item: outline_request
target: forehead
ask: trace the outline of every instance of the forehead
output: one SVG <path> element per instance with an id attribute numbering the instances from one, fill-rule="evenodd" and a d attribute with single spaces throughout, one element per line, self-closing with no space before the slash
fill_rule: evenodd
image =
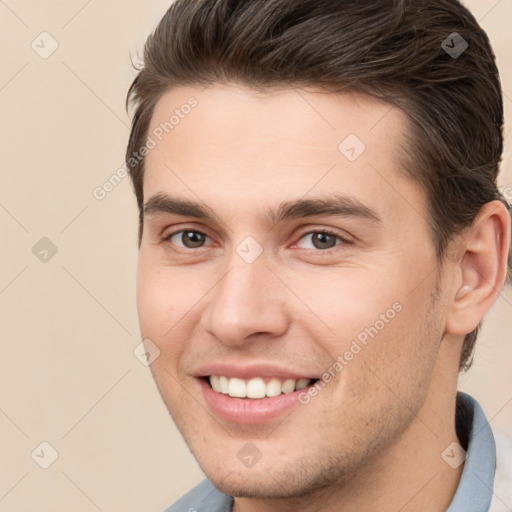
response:
<path id="1" fill-rule="evenodd" d="M 316 89 L 283 89 L 266 92 L 258 92 L 244 87 L 216 84 L 211 84 L 207 87 L 179 87 L 172 89 L 162 96 L 155 106 L 149 130 L 159 141 L 172 133 L 176 142 L 192 142 L 198 144 L 221 144 L 242 142 L 250 138 L 271 139 L 281 144 L 298 143 L 308 148 L 335 150 L 336 156 L 339 150 L 338 145 L 348 133 L 355 135 L 374 150 L 387 149 L 386 153 L 393 149 L 390 139 L 400 139 L 407 127 L 407 119 L 401 111 L 370 96 L 355 92 L 333 94 Z M 270 140 L 261 140 L 267 148 Z"/>
<path id="2" fill-rule="evenodd" d="M 239 206 L 267 202 L 272 203 L 291 197 L 302 197 L 310 191 L 335 191 L 371 200 L 387 195 L 387 203 L 396 194 L 409 196 L 408 201 L 422 202 L 421 196 L 415 183 L 403 173 L 400 164 L 401 145 L 408 130 L 407 118 L 403 112 L 369 96 L 353 92 L 336 94 L 310 89 L 285 89 L 264 93 L 230 85 L 213 84 L 207 87 L 177 87 L 167 92 L 156 104 L 148 132 L 154 146 L 147 155 L 144 188 L 145 199 L 161 191 L 188 197 L 222 201 L 227 196 Z"/>

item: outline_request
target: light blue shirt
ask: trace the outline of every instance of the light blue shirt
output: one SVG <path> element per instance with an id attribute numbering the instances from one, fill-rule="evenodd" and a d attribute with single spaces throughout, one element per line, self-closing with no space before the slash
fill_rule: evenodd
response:
<path id="1" fill-rule="evenodd" d="M 459 439 L 467 438 L 468 442 L 467 453 L 462 475 L 456 492 L 447 512 L 488 512 L 490 506 L 493 493 L 496 458 L 496 448 L 493 434 L 483 411 L 478 403 L 472 397 L 459 391 L 457 398 L 456 422 Z M 163 512 L 231 512 L 233 502 L 233 498 L 218 491 L 209 480 L 204 480 Z"/>
<path id="2" fill-rule="evenodd" d="M 488 512 L 493 493 L 496 459 L 496 448 L 493 434 L 483 411 L 478 403 L 469 395 L 459 392 L 457 396 L 457 420 L 466 431 L 468 436 L 468 448 L 462 475 L 456 492 L 447 512 Z M 467 410 L 465 417 L 461 417 L 459 406 Z"/>

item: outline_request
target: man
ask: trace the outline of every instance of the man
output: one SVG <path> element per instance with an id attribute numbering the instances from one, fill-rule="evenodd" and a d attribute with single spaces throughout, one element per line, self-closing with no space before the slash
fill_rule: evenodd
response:
<path id="1" fill-rule="evenodd" d="M 127 96 L 136 109 L 126 156 L 140 210 L 140 249 L 137 299 L 142 334 L 149 352 L 160 353 L 150 367 L 159 392 L 207 479 L 167 510 L 172 511 L 463 511 L 512 510 L 507 457 L 493 435 L 480 407 L 471 397 L 457 392 L 458 372 L 469 367 L 479 325 L 505 285 L 510 238 L 510 214 L 496 187 L 502 148 L 502 103 L 499 79 L 489 41 L 470 13 L 455 0 L 252 0 L 176 0 L 145 45 L 144 63 Z"/>

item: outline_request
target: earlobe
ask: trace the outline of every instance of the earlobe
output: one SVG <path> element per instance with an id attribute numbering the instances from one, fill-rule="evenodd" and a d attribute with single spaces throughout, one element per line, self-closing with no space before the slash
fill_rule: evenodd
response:
<path id="1" fill-rule="evenodd" d="M 464 247 L 455 263 L 458 276 L 452 289 L 446 328 L 448 333 L 458 335 L 465 335 L 471 332 L 477 327 L 496 300 L 504 284 L 507 274 L 508 255 L 510 242 L 510 215 L 504 204 L 499 201 L 492 201 L 482 207 L 472 226 L 462 233 L 456 243 Z"/>

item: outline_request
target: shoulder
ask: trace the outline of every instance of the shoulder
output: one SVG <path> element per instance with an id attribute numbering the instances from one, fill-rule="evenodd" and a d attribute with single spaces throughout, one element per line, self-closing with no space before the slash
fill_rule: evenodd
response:
<path id="1" fill-rule="evenodd" d="M 184 495 L 172 505 L 163 512 L 230 512 L 231 510 L 233 499 L 217 490 L 209 480 L 205 479 L 200 483 Z"/>
<path id="2" fill-rule="evenodd" d="M 508 511 L 512 509 L 512 440 L 511 433 L 497 432 L 493 432 L 496 446 L 496 464 L 493 498 L 489 512 L 497 512 Z"/>

